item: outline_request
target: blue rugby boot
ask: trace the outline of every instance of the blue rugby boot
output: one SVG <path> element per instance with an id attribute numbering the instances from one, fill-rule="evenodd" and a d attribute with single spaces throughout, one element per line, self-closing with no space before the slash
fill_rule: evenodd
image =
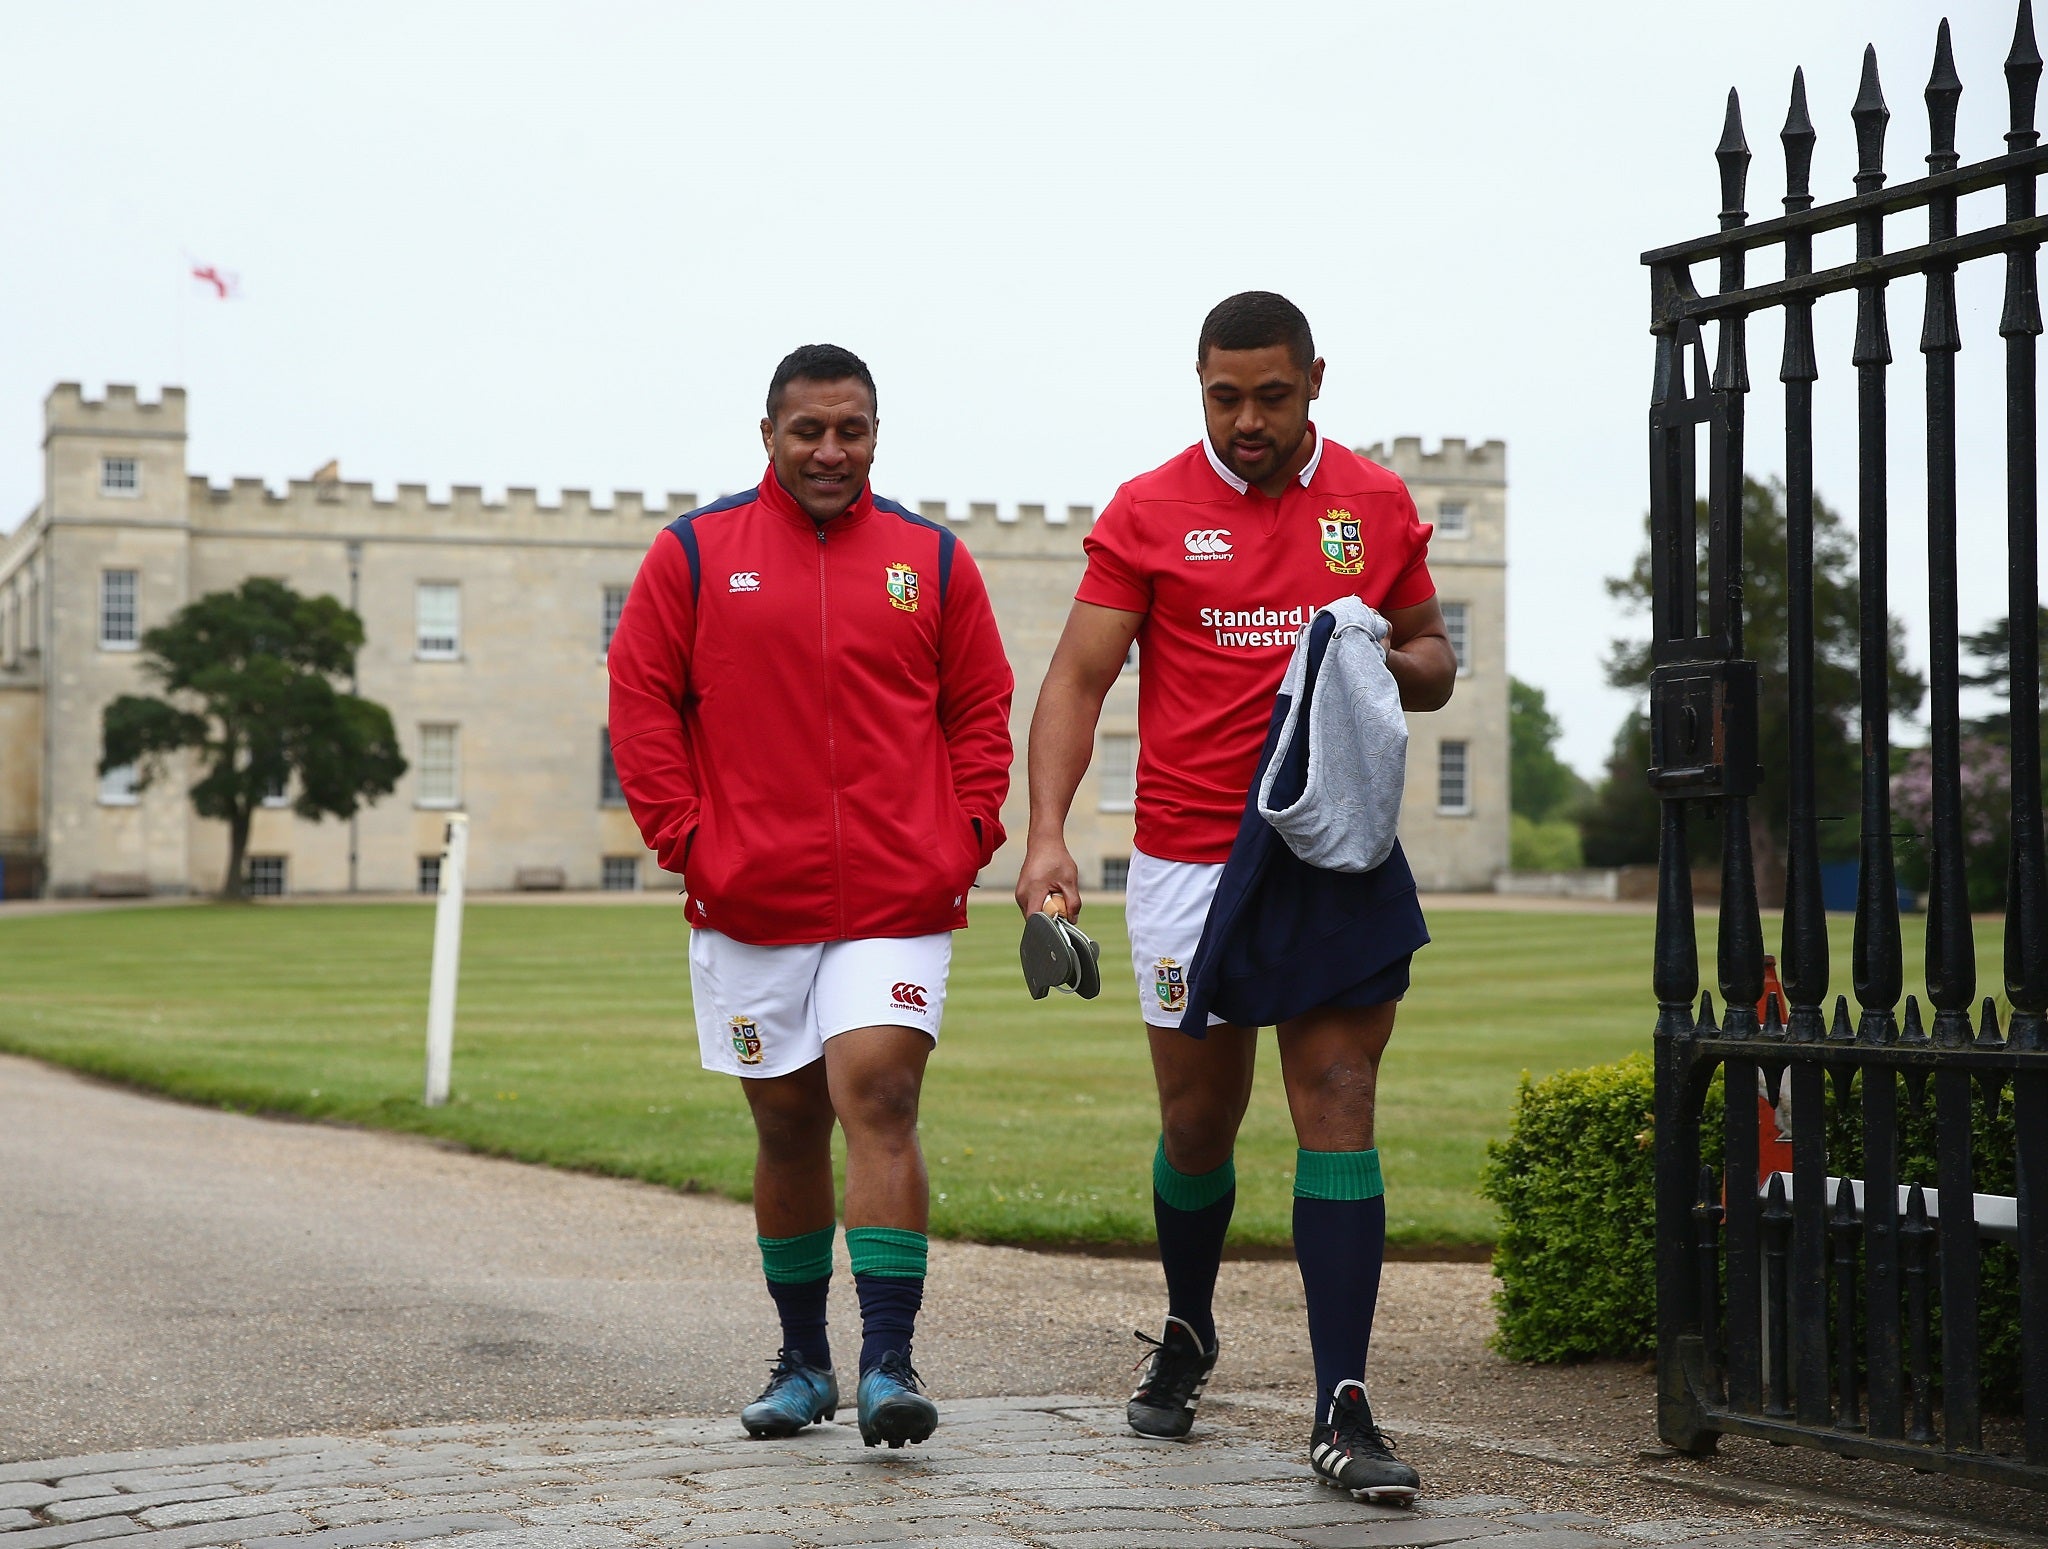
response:
<path id="1" fill-rule="evenodd" d="M 763 1394 L 743 1409 L 740 1419 L 750 1435 L 756 1438 L 787 1437 L 820 1420 L 833 1418 L 840 1403 L 835 1373 L 806 1365 L 794 1349 L 785 1348 L 780 1351 Z"/>
<path id="2" fill-rule="evenodd" d="M 883 1442 L 898 1449 L 906 1443 L 921 1443 L 933 1433 L 939 1418 L 936 1406 L 921 1390 L 921 1381 L 903 1351 L 889 1351 L 877 1366 L 862 1375 L 857 1392 L 858 1424 L 864 1444 L 871 1447 Z"/>

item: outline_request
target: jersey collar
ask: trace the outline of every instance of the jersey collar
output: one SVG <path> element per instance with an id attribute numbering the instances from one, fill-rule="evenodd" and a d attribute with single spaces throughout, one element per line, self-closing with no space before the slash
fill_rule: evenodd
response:
<path id="1" fill-rule="evenodd" d="M 815 531 L 817 524 L 782 484 L 771 462 L 766 470 L 758 489 L 759 500 L 764 507 Z M 875 511 L 872 484 L 864 484 L 856 499 L 846 510 L 825 525 L 832 528 L 851 526 Z"/>
<path id="2" fill-rule="evenodd" d="M 1218 477 L 1240 495 L 1246 494 L 1251 486 L 1231 470 L 1217 454 L 1206 432 L 1201 439 L 1201 446 L 1212 469 Z M 1297 477 L 1298 484 L 1304 489 L 1308 487 L 1319 466 L 1324 447 L 1319 431 L 1310 421 L 1309 432 L 1315 439 L 1311 456 Z"/>

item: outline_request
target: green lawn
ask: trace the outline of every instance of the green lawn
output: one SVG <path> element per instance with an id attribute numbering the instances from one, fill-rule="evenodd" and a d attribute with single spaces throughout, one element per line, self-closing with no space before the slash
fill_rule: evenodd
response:
<path id="1" fill-rule="evenodd" d="M 479 904 L 468 909 L 451 1105 L 433 1112 L 419 1106 L 432 909 L 411 905 L 202 906 L 0 918 L 0 1047 L 205 1103 L 334 1119 L 439 1136 L 485 1152 L 749 1197 L 752 1137 L 736 1082 L 698 1069 L 679 908 Z M 1015 964 L 1015 913 L 982 906 L 957 944 L 944 1035 L 928 1079 L 923 1121 L 937 1234 L 1003 1242 L 1149 1241 L 1149 1170 L 1157 1117 L 1130 983 L 1120 910 L 1098 902 L 1085 916 L 1114 972 L 1100 1001 L 1028 1000 Z M 1486 1141 L 1504 1131 L 1519 1075 L 1606 1061 L 1649 1045 L 1651 919 L 1638 916 L 1439 911 L 1381 1077 L 1380 1134 L 1393 1240 L 1404 1244 L 1489 1242 L 1493 1210 L 1473 1193 Z M 1293 1147 L 1271 1047 L 1238 1150 L 1237 1241 L 1273 1245 L 1287 1239 Z M 1847 988 L 1847 919 L 1838 922 L 1835 984 Z M 1918 921 L 1908 921 L 1908 964 L 1918 962 Z M 1712 985 L 1710 924 L 1701 939 Z"/>

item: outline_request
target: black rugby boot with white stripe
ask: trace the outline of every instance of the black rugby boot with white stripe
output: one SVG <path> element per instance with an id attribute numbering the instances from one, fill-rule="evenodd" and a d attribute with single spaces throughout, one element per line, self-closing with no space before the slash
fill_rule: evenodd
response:
<path id="1" fill-rule="evenodd" d="M 1329 1421 L 1313 1430 L 1309 1453 L 1314 1472 L 1322 1482 L 1350 1493 L 1357 1500 L 1392 1506 L 1411 1506 L 1421 1491 L 1417 1470 L 1395 1458 L 1387 1438 L 1373 1422 L 1362 1382 L 1347 1380 L 1337 1384 L 1332 1396 Z"/>
<path id="2" fill-rule="evenodd" d="M 1140 1435 L 1171 1439 L 1185 1438 L 1192 1426 L 1198 1400 L 1217 1360 L 1218 1345 L 1204 1350 L 1193 1330 L 1182 1319 L 1167 1317 L 1161 1340 L 1137 1331 L 1135 1338 L 1153 1347 L 1143 1380 L 1127 1404 L 1127 1422 Z"/>

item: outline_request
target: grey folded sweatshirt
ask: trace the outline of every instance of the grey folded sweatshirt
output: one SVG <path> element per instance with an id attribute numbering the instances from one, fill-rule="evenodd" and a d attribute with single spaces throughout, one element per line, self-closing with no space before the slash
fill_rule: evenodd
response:
<path id="1" fill-rule="evenodd" d="M 1306 680 L 1311 628 L 1303 629 L 1279 691 L 1291 698 L 1280 736 L 1257 791 L 1258 810 L 1298 858 L 1312 866 L 1338 872 L 1367 872 L 1384 863 L 1394 844 L 1405 779 L 1408 731 L 1395 681 L 1385 663 L 1386 619 L 1359 599 L 1347 596 L 1317 611 L 1331 614 L 1336 624 L 1311 687 Z M 1298 737 L 1307 737 L 1307 777 L 1299 799 L 1280 809 L 1269 804 L 1275 779 Z M 1305 722 L 1301 711 L 1304 697 L 1310 702 Z"/>

